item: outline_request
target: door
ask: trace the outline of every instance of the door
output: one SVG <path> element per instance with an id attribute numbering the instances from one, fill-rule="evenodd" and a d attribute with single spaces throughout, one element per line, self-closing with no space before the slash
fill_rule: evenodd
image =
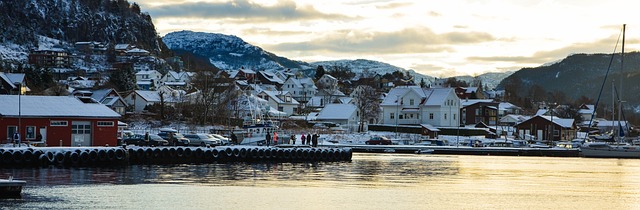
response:
<path id="1" fill-rule="evenodd" d="M 90 146 L 92 145 L 91 132 L 92 134 L 91 126 L 91 122 L 87 121 L 72 121 L 72 139 L 71 146 Z"/>
<path id="2" fill-rule="evenodd" d="M 537 136 L 538 140 L 543 140 L 544 139 L 543 130 L 537 130 Z"/>
<path id="3" fill-rule="evenodd" d="M 42 143 L 46 142 L 47 136 L 47 128 L 45 127 L 40 127 L 39 129 L 39 133 L 41 136 L 41 143 Z"/>

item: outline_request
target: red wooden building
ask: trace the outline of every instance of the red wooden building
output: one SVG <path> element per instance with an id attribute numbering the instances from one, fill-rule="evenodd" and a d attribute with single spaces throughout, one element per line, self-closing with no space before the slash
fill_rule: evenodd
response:
<path id="1" fill-rule="evenodd" d="M 0 95 L 0 137 L 3 143 L 9 142 L 12 138 L 13 134 L 19 130 L 22 142 L 36 143 L 48 146 L 103 146 L 107 145 L 114 146 L 117 144 L 117 132 L 118 120 L 121 116 L 109 108 L 102 104 L 96 103 L 84 103 L 74 97 L 64 96 L 54 96 Z"/>

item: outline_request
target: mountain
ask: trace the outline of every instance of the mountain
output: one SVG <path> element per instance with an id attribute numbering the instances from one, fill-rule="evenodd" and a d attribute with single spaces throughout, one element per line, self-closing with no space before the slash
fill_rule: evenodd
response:
<path id="1" fill-rule="evenodd" d="M 455 78 L 458 80 L 464 81 L 468 83 L 469 84 L 473 84 L 473 81 L 477 78 L 482 82 L 483 86 L 485 86 L 489 89 L 493 89 L 497 87 L 503 79 L 509 76 L 515 72 L 512 71 L 508 71 L 504 72 L 492 72 L 481 74 L 475 77 L 471 76 L 456 76 Z"/>
<path id="2" fill-rule="evenodd" d="M 236 70 L 242 67 L 258 70 L 271 69 L 284 69 L 288 68 L 297 69 L 308 69 L 307 64 L 299 61 L 295 61 L 282 57 L 280 57 L 248 43 L 236 36 L 213 33 L 186 31 L 170 32 L 162 38 L 163 42 L 171 49 L 177 52 L 188 52 L 200 57 L 208 58 L 210 63 L 223 70 Z"/>
<path id="3" fill-rule="evenodd" d="M 140 12 L 140 7 L 135 3 L 131 4 L 125 0 L 34 0 L 6 1 L 2 0 L 0 4 L 0 49 L 0 60 L 5 61 L 9 60 L 26 61 L 26 53 L 29 49 L 38 48 L 42 37 L 58 40 L 68 43 L 73 43 L 83 41 L 95 41 L 114 45 L 120 43 L 132 44 L 147 50 L 156 55 L 163 54 L 164 46 L 159 39 L 151 18 L 148 14 Z"/>
<path id="4" fill-rule="evenodd" d="M 640 81 L 640 68 L 636 68 L 640 63 L 640 52 L 632 52 L 630 53 L 625 53 L 624 62 L 624 77 L 621 77 L 621 58 L 619 54 L 615 55 L 612 60 L 612 54 L 577 54 L 571 55 L 560 61 L 551 64 L 533 68 L 524 68 L 514 73 L 502 81 L 499 85 L 499 89 L 511 89 L 521 96 L 528 95 L 529 98 L 535 101 L 542 100 L 557 100 L 546 96 L 563 94 L 569 99 L 575 100 L 583 96 L 591 99 L 595 102 L 598 97 L 601 88 L 604 86 L 600 102 L 606 104 L 611 104 L 612 98 L 612 83 L 619 87 L 621 80 L 623 85 L 622 90 L 617 90 L 622 93 L 622 100 L 627 101 L 627 104 L 637 108 L 640 103 L 640 98 L 636 97 L 636 93 L 640 92 L 640 85 L 635 81 Z M 606 82 L 603 84 L 607 70 L 611 61 L 611 69 Z"/>
<path id="5" fill-rule="evenodd" d="M 343 60 L 325 61 L 311 62 L 310 64 L 314 70 L 318 66 L 323 66 L 326 70 L 330 70 L 330 67 L 333 66 L 346 67 L 358 75 L 368 75 L 372 73 L 376 73 L 382 75 L 386 74 L 390 74 L 396 71 L 405 72 L 409 72 L 410 75 L 414 76 L 414 80 L 418 85 L 423 78 L 428 85 L 432 80 L 433 82 L 434 77 L 421 74 L 416 72 L 412 70 L 408 70 L 390 64 L 377 61 L 362 59 L 358 59 L 354 60 Z"/>

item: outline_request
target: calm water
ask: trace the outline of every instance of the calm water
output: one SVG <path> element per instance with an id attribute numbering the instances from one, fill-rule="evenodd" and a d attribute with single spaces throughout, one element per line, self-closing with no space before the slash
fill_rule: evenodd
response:
<path id="1" fill-rule="evenodd" d="M 57 168 L 35 169 L 0 169 L 0 178 L 12 174 L 28 181 L 22 199 L 10 199 L 0 200 L 0 208 L 7 209 L 222 209 L 466 209 L 640 209 L 640 160 L 525 157 L 407 155 L 390 154 L 354 154 L 353 161 L 348 163 L 223 164 L 156 166 L 135 166 L 113 169 L 71 169 Z"/>

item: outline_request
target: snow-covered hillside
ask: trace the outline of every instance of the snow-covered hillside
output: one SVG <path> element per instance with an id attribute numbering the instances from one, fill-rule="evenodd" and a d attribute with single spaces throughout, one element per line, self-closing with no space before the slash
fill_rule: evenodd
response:
<path id="1" fill-rule="evenodd" d="M 418 85 L 423 78 L 427 84 L 434 80 L 432 76 L 423 75 L 416 72 L 412 70 L 408 70 L 390 64 L 377 61 L 362 59 L 357 59 L 355 60 L 345 60 L 323 61 L 313 62 L 309 64 L 315 69 L 318 66 L 322 66 L 326 70 L 330 70 L 330 66 L 337 66 L 348 67 L 350 70 L 358 75 L 378 74 L 383 75 L 388 73 L 390 74 L 396 71 L 405 72 L 409 72 L 410 75 L 414 76 L 415 83 Z"/>

